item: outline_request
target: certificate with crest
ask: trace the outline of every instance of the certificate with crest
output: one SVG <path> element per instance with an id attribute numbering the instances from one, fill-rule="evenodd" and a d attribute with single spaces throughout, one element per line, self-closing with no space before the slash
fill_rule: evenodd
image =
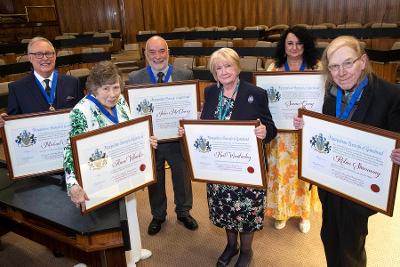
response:
<path id="1" fill-rule="evenodd" d="M 4 117 L 5 121 L 4 128 L 1 128 L 4 143 L 4 147 L 10 178 L 15 179 L 35 176 L 63 171 L 63 150 L 68 141 L 70 128 L 69 110 L 60 110 L 53 112 L 47 112 L 8 116 Z"/>
<path id="2" fill-rule="evenodd" d="M 259 121 L 226 121 L 204 120 L 182 120 L 181 125 L 185 131 L 183 142 L 189 163 L 192 180 L 196 181 L 241 186 L 246 186 L 258 188 L 265 188 L 266 184 L 265 179 L 265 167 L 263 155 L 262 141 L 255 136 L 254 129 L 259 125 Z"/>
<path id="3" fill-rule="evenodd" d="M 321 73 L 312 71 L 308 71 L 306 72 L 258 72 L 254 74 L 255 84 L 267 91 L 269 106 L 273 120 L 278 130 L 283 131 L 288 131 L 295 130 L 293 126 L 293 119 L 297 114 L 299 108 L 304 108 L 312 111 L 321 112 L 324 96 L 324 89 L 325 79 Z"/>
<path id="4" fill-rule="evenodd" d="M 300 131 L 299 177 L 326 190 L 384 214 L 391 216 L 393 213 L 399 167 L 391 162 L 390 155 L 393 149 L 400 147 L 400 134 L 354 122 L 340 120 L 333 117 L 302 109 L 298 112 L 304 121 L 304 128 Z"/>
<path id="5" fill-rule="evenodd" d="M 199 100 L 198 81 L 184 81 L 180 82 L 165 83 L 129 86 L 126 89 L 126 98 L 129 104 L 133 117 L 136 118 L 147 115 L 152 116 L 154 134 L 160 142 L 165 141 L 178 139 L 178 134 L 179 120 L 184 119 L 197 119 L 197 113 L 199 109 Z"/>
<path id="6" fill-rule="evenodd" d="M 79 183 L 86 193 L 89 199 L 85 203 L 86 207 L 85 214 L 151 184 L 156 182 L 154 152 L 150 142 L 150 136 L 152 135 L 151 116 L 146 116 L 137 119 L 102 128 L 92 131 L 71 137 L 71 145 L 76 176 Z"/>

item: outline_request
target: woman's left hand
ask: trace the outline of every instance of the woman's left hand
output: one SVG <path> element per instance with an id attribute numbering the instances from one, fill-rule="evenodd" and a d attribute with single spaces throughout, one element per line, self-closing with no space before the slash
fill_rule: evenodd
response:
<path id="1" fill-rule="evenodd" d="M 157 149 L 158 143 L 157 138 L 155 136 L 151 136 L 150 139 L 150 143 L 154 149 Z"/>
<path id="2" fill-rule="evenodd" d="M 395 148 L 397 149 L 393 149 L 390 157 L 393 163 L 400 165 L 400 148 Z"/>
<path id="3" fill-rule="evenodd" d="M 260 125 L 255 128 L 255 133 L 256 137 L 263 140 L 264 139 L 265 139 L 267 132 L 266 127 L 260 120 Z"/>

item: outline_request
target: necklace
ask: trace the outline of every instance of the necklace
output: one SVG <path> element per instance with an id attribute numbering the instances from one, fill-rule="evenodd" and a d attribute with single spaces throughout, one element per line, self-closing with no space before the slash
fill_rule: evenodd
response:
<path id="1" fill-rule="evenodd" d="M 232 110 L 234 102 L 234 98 L 238 91 L 240 81 L 238 78 L 238 80 L 233 93 L 231 97 L 230 98 L 226 97 L 225 98 L 227 99 L 224 103 L 224 90 L 223 86 L 221 87 L 219 96 L 218 113 L 218 119 L 221 120 L 225 120 L 225 119 L 228 114 L 228 112 Z"/>

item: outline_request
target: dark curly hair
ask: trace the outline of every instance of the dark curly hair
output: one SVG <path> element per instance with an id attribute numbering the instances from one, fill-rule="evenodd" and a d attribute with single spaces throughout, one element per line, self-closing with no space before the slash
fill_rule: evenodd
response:
<path id="1" fill-rule="evenodd" d="M 315 45 L 314 40 L 310 33 L 303 27 L 298 26 L 294 26 L 289 28 L 282 34 L 277 46 L 275 56 L 275 61 L 276 59 L 275 66 L 278 68 L 284 65 L 286 61 L 285 45 L 285 41 L 289 33 L 294 34 L 304 45 L 304 50 L 303 57 L 307 65 L 307 67 L 312 69 L 316 68 L 318 58 L 317 57 L 317 51 Z"/>

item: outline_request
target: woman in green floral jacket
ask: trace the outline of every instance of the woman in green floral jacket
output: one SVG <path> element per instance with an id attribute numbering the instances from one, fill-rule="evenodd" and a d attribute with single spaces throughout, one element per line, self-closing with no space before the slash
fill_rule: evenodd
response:
<path id="1" fill-rule="evenodd" d="M 73 136 L 122 122 L 132 119 L 129 107 L 121 93 L 124 84 L 116 66 L 112 62 L 104 61 L 95 65 L 92 69 L 87 79 L 86 88 L 89 94 L 81 100 L 70 112 L 71 127 L 70 136 Z M 89 200 L 86 194 L 77 181 L 75 175 L 72 153 L 70 144 L 68 144 L 64 150 L 64 167 L 68 192 L 72 200 L 77 208 L 85 209 L 85 201 Z M 137 243 L 132 247 L 137 247 L 140 249 L 140 235 L 136 211 L 136 199 L 132 196 L 128 196 L 126 202 L 133 201 L 133 221 L 129 224 L 134 226 L 133 232 L 130 239 L 135 238 L 134 243 Z M 134 255 L 135 261 L 147 258 L 151 256 L 151 252 L 145 249 L 141 249 Z M 153 147 L 157 148 L 157 141 L 155 137 L 151 137 L 150 141 Z"/>

